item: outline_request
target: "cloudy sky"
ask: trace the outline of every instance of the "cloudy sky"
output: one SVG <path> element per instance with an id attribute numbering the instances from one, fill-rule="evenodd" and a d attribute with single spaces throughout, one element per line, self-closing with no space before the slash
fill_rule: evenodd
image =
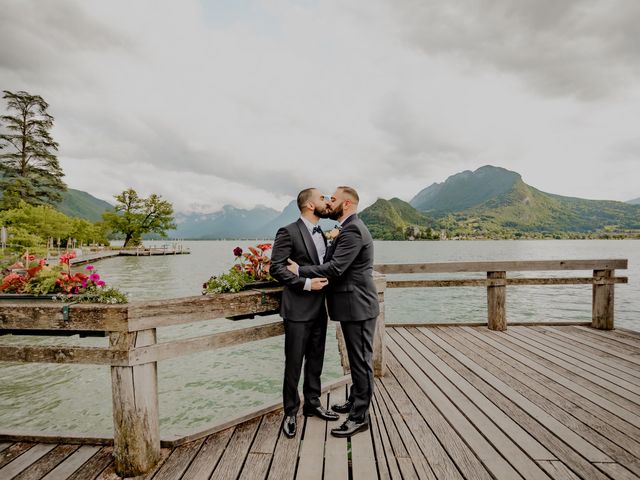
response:
<path id="1" fill-rule="evenodd" d="M 59 157 L 69 185 L 106 199 L 130 186 L 145 194 L 159 192 L 182 211 L 213 211 L 228 203 L 247 208 L 259 203 L 279 209 L 305 186 L 316 185 L 330 194 L 336 184 L 351 184 L 360 190 L 366 205 L 378 197 L 410 199 L 420 189 L 460 171 L 491 164 L 520 172 L 527 183 L 547 192 L 590 198 L 626 200 L 640 196 L 640 28 L 640 3 L 636 0 L 459 0 L 455 2 L 400 0 L 198 0 L 0 0 L 0 90 L 24 90 L 44 96 L 55 119 L 54 137 L 60 144 Z"/>

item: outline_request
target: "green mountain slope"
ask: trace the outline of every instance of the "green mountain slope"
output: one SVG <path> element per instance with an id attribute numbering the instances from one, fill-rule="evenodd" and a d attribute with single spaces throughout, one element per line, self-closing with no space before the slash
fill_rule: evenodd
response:
<path id="1" fill-rule="evenodd" d="M 640 204 L 640 197 L 633 199 L 626 202 L 626 203 L 633 204 Z"/>
<path id="2" fill-rule="evenodd" d="M 103 200 L 97 198 L 84 191 L 69 189 L 63 195 L 63 200 L 55 206 L 61 212 L 69 216 L 82 218 L 94 222 L 102 220 L 101 216 L 105 211 L 113 209 L 113 205 Z"/>
<path id="3" fill-rule="evenodd" d="M 550 235 L 564 233 L 583 234 L 601 232 L 622 232 L 630 230 L 640 230 L 640 206 L 630 205 L 622 202 L 610 201 L 588 200 L 544 193 L 518 180 L 510 191 L 490 199 L 478 206 L 448 216 L 449 223 L 453 217 L 457 225 L 468 233 L 501 234 L 506 235 L 517 232 L 546 234 Z"/>
<path id="4" fill-rule="evenodd" d="M 412 204 L 421 206 L 420 210 L 435 216 L 437 225 L 451 236 L 470 237 L 512 238 L 522 236 L 534 237 L 563 236 L 599 236 L 640 234 L 640 206 L 629 203 L 603 200 L 589 200 L 545 193 L 526 184 L 518 173 L 491 166 L 485 166 L 473 172 L 464 172 L 450 177 L 444 182 L 424 189 L 412 200 Z"/>
<path id="5" fill-rule="evenodd" d="M 510 191 L 521 177 L 518 173 L 507 170 L 503 168 L 486 165 L 472 172 L 467 170 L 451 176 L 442 183 L 435 183 L 419 192 L 410 202 L 411 206 L 423 212 L 432 212 L 436 214 L 441 214 L 460 211 L 479 205 L 486 201 Z"/>
<path id="6" fill-rule="evenodd" d="M 374 238 L 389 240 L 401 240 L 409 237 L 418 238 L 431 238 L 432 233 L 431 228 L 432 220 L 428 217 L 415 209 L 409 204 L 397 198 L 390 199 L 392 200 L 379 199 L 373 204 L 362 211 L 359 216 L 368 227 Z"/>
<path id="7" fill-rule="evenodd" d="M 363 212 L 363 218 L 377 239 L 425 238 L 422 234 L 415 235 L 416 231 L 425 232 L 431 229 L 426 238 L 435 237 L 435 233 L 444 230 L 448 238 L 535 238 L 636 237 L 640 236 L 640 206 L 627 202 L 591 200 L 562 196 L 543 192 L 526 184 L 518 173 L 491 166 L 485 166 L 473 172 L 467 171 L 449 177 L 445 182 L 431 185 L 413 198 L 412 205 L 397 199 L 387 201 L 381 199 Z M 416 204 L 422 208 L 415 209 Z"/>

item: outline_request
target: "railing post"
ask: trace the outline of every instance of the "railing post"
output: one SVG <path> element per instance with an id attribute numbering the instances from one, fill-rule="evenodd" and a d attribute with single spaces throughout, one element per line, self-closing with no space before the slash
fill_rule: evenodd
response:
<path id="1" fill-rule="evenodd" d="M 383 377 L 386 371 L 386 353 L 385 330 L 385 309 L 384 296 L 386 288 L 386 276 L 380 273 L 374 272 L 374 279 L 379 299 L 380 311 L 376 324 L 376 328 L 373 345 L 373 359 L 374 377 Z"/>
<path id="2" fill-rule="evenodd" d="M 504 331 L 507 329 L 506 316 L 506 271 L 487 272 L 487 278 L 494 281 L 494 285 L 487 285 L 488 327 L 491 330 Z"/>
<path id="3" fill-rule="evenodd" d="M 159 412 L 157 382 L 157 362 L 133 366 L 111 366 L 114 431 L 114 451 L 116 471 L 121 477 L 130 477 L 144 474 L 153 468 L 160 458 Z M 156 329 L 149 329 L 136 332 L 110 332 L 110 348 L 120 350 L 130 350 L 139 347 L 156 344 Z"/>
<path id="4" fill-rule="evenodd" d="M 600 284 L 594 283 L 592 290 L 592 327 L 597 329 L 610 330 L 614 329 L 614 284 Z M 614 270 L 593 270 L 593 276 L 596 281 L 601 280 L 606 280 L 611 279 L 614 275 Z"/>

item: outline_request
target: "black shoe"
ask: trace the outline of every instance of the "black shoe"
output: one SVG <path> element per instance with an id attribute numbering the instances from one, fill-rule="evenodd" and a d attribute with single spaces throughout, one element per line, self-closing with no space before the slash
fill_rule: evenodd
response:
<path id="1" fill-rule="evenodd" d="M 360 422 L 353 421 L 348 419 L 339 427 L 331 430 L 331 435 L 341 438 L 345 437 L 349 437 L 354 435 L 360 432 L 368 430 L 370 424 L 366 421 Z"/>
<path id="2" fill-rule="evenodd" d="M 296 435 L 297 427 L 297 420 L 295 415 L 293 416 L 285 416 L 283 426 L 282 428 L 284 433 L 288 438 L 292 438 Z"/>
<path id="3" fill-rule="evenodd" d="M 316 416 L 324 420 L 329 421 L 336 421 L 340 418 L 338 414 L 321 406 L 309 406 L 305 405 L 303 408 L 303 414 L 307 417 Z"/>
<path id="4" fill-rule="evenodd" d="M 338 413 L 348 413 L 350 412 L 353 405 L 352 401 L 347 400 L 346 402 L 339 404 L 335 404 L 331 406 L 331 410 Z"/>

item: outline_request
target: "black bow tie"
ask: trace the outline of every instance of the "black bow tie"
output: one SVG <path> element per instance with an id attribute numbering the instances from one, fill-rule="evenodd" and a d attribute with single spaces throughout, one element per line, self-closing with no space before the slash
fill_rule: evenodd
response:
<path id="1" fill-rule="evenodd" d="M 316 233 L 322 234 L 322 231 L 320 227 L 319 226 L 315 226 L 312 231 L 312 235 Z"/>

